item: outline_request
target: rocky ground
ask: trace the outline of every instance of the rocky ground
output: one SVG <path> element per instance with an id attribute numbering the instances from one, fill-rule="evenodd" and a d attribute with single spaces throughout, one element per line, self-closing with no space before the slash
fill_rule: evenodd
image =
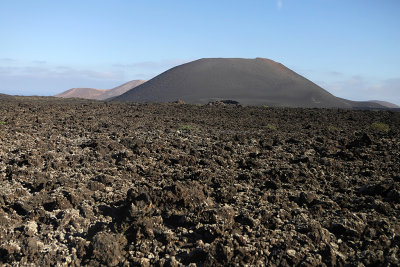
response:
<path id="1" fill-rule="evenodd" d="M 365 111 L 237 107 L 228 105 L 197 106 L 180 104 L 120 104 L 71 100 L 33 99 L 1 100 L 0 127 L 0 262 L 6 266 L 26 265 L 49 266 L 105 265 L 110 266 L 313 266 L 400 266 L 400 113 L 385 111 Z"/>

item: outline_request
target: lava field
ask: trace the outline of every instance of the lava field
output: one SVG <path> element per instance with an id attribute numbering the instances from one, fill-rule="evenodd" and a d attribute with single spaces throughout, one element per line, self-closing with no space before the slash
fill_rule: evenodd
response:
<path id="1" fill-rule="evenodd" d="M 19 98 L 12 100 L 0 100 L 0 265 L 8 266 L 245 266 L 400 266 L 400 113 L 389 111 L 247 107 L 224 105 L 146 104 L 111 103 L 79 100 L 59 100 L 52 98 Z"/>

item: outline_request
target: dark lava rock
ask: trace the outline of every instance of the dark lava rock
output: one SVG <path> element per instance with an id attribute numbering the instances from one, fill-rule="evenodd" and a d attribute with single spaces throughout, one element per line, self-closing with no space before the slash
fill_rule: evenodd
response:
<path id="1" fill-rule="evenodd" d="M 373 142 L 371 138 L 368 134 L 364 133 L 361 137 L 357 138 L 351 142 L 346 146 L 346 148 L 351 149 L 351 148 L 360 147 L 370 146 Z"/>
<path id="2" fill-rule="evenodd" d="M 14 98 L 6 101 L 0 99 L 2 120 L 9 123 L 0 126 L 0 255 L 0 265 L 11 266 L 232 266 L 399 266 L 400 233 L 400 156 L 400 115 L 394 112 L 370 111 L 241 107 L 235 103 L 218 103 L 203 106 L 182 104 L 129 104 L 94 102 L 83 100 L 61 100 L 50 98 Z M 382 122 L 390 126 L 390 133 L 383 135 L 372 132 L 370 125 L 375 122 Z"/>
<path id="3" fill-rule="evenodd" d="M 92 257 L 96 260 L 101 264 L 104 264 L 108 266 L 117 266 L 121 262 L 122 262 L 124 258 L 123 246 L 126 245 L 126 241 L 124 237 L 102 232 L 100 232 L 93 237 L 92 246 L 93 250 L 92 253 Z"/>
<path id="4" fill-rule="evenodd" d="M 301 192 L 299 197 L 298 200 L 299 204 L 304 204 L 308 205 L 312 203 L 313 202 L 315 198 L 315 194 L 310 192 L 309 193 Z"/>

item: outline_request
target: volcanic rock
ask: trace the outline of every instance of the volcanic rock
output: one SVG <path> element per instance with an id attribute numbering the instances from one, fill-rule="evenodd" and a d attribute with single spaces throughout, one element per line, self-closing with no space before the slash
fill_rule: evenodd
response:
<path id="1" fill-rule="evenodd" d="M 400 241 L 400 136 L 399 113 L 388 111 L 247 107 L 233 105 L 141 104 L 106 102 L 70 99 L 20 97 L 9 100 L 0 100 L 2 120 L 8 122 L 0 125 L 0 266 L 11 266 L 294 266 L 399 266 Z M 375 132 L 368 126 L 374 122 L 381 122 L 390 126 L 389 133 Z"/>

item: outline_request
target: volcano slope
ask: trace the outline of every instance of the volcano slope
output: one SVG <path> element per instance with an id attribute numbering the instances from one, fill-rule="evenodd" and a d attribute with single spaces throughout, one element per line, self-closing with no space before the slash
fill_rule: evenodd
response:
<path id="1" fill-rule="evenodd" d="M 18 101 L 1 101 L 0 145 L 0 261 L 4 266 L 23 265 L 52 266 L 56 265 L 123 266 L 233 266 L 237 265 L 274 266 L 344 266 L 399 265 L 400 227 L 400 114 L 387 111 L 365 111 L 182 105 L 178 104 L 128 104 L 46 99 L 25 101 L 19 97 Z"/>
<path id="2" fill-rule="evenodd" d="M 187 103 L 200 103 L 204 104 L 212 101 L 233 100 L 245 105 L 260 106 L 303 107 L 311 108 L 316 107 L 329 108 L 333 107 L 344 108 L 351 108 L 355 106 L 368 107 L 383 107 L 375 103 L 360 103 L 335 97 L 325 90 L 279 63 L 268 59 L 260 58 L 252 59 L 230 58 L 206 58 L 180 65 L 165 72 L 143 84 L 124 93 L 112 100 L 118 101 L 143 102 L 172 102 L 180 99 Z"/>

